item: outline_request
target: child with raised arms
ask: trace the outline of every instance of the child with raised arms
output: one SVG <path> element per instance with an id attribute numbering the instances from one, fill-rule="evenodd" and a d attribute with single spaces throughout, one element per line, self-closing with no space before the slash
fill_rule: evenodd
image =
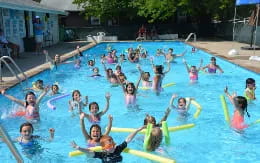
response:
<path id="1" fill-rule="evenodd" d="M 5 90 L 1 90 L 1 94 L 6 97 L 12 101 L 13 101 L 19 105 L 25 108 L 25 116 L 26 120 L 30 121 L 31 122 L 36 122 L 40 121 L 40 119 L 39 106 L 42 99 L 47 93 L 49 89 L 49 87 L 45 87 L 43 91 L 39 96 L 37 99 L 36 96 L 34 93 L 34 92 L 29 91 L 25 96 L 25 101 L 23 101 L 5 93 Z"/>
<path id="2" fill-rule="evenodd" d="M 106 106 L 104 110 L 99 112 L 99 107 L 98 103 L 94 102 L 91 102 L 89 105 L 89 110 L 91 114 L 88 114 L 84 113 L 84 116 L 92 123 L 99 123 L 101 119 L 101 115 L 102 116 L 107 112 L 109 108 L 110 98 L 111 97 L 110 93 L 106 93 L 105 97 L 106 99 Z"/>
<path id="3" fill-rule="evenodd" d="M 234 93 L 232 96 L 228 91 L 228 90 L 227 86 L 224 90 L 225 93 L 228 97 L 230 101 L 233 105 L 235 109 L 234 112 L 231 123 L 231 127 L 233 127 L 235 129 L 240 131 L 248 127 L 248 125 L 244 123 L 244 115 L 246 111 L 248 117 L 250 117 L 249 113 L 247 111 L 247 101 L 245 97 L 241 96 L 238 96 Z"/>
<path id="4" fill-rule="evenodd" d="M 213 74 L 217 72 L 218 69 L 220 71 L 220 73 L 224 73 L 224 72 L 219 65 L 216 64 L 216 58 L 215 57 L 211 57 L 211 63 L 203 67 L 202 66 L 202 70 L 206 71 L 205 72 Z M 207 68 L 207 72 L 206 70 Z"/>
<path id="5" fill-rule="evenodd" d="M 104 135 L 109 135 L 112 125 L 113 117 L 110 115 L 108 116 L 109 120 L 107 128 L 105 133 L 102 136 L 101 127 L 97 124 L 95 124 L 91 125 L 90 130 L 88 135 L 88 132 L 86 130 L 84 120 L 85 115 L 86 114 L 82 113 L 80 115 L 80 122 L 81 130 L 87 143 L 88 149 L 89 147 L 93 147 L 99 145 L 100 145 L 100 138 Z"/>
<path id="6" fill-rule="evenodd" d="M 187 101 L 186 98 L 181 97 L 178 99 L 178 103 L 176 107 L 174 104 L 173 105 L 175 99 L 179 96 L 177 94 L 173 94 L 170 101 L 170 107 L 176 109 L 177 111 L 178 112 L 183 115 L 186 115 L 187 111 L 188 112 L 191 102 L 192 99 L 193 101 L 193 98 L 187 98 Z"/>
<path id="7" fill-rule="evenodd" d="M 190 82 L 193 83 L 198 81 L 198 76 L 200 69 L 201 71 L 201 67 L 203 62 L 203 61 L 201 58 L 200 64 L 198 68 L 195 66 L 191 66 L 189 67 L 185 59 L 183 59 L 183 62 L 186 67 L 188 74 L 189 74 Z"/>
<path id="8" fill-rule="evenodd" d="M 85 102 L 83 102 L 81 98 L 81 94 L 79 90 L 74 90 L 72 93 L 72 100 L 69 100 L 69 111 L 72 112 L 77 109 L 78 109 L 78 112 L 79 114 L 82 113 L 82 109 L 83 110 L 86 105 L 87 107 L 88 101 L 88 96 L 85 96 Z"/>
<path id="9" fill-rule="evenodd" d="M 137 133 L 143 129 L 145 128 L 143 127 L 141 127 L 139 128 L 128 136 L 122 144 L 116 145 L 112 137 L 106 135 L 102 136 L 100 140 L 100 144 L 102 148 L 102 151 L 100 152 L 94 152 L 88 149 L 84 148 L 82 148 L 75 143 L 74 141 L 72 142 L 71 143 L 72 147 L 82 152 L 86 153 L 88 157 L 98 158 L 102 160 L 103 163 L 111 163 L 122 162 L 123 160 L 123 156 L 122 158 L 121 154 L 125 148 L 126 148 L 128 143 L 130 143 Z"/>

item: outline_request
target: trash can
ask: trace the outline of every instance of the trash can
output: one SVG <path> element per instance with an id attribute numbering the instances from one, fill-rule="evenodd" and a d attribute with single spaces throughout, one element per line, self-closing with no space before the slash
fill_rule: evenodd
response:
<path id="1" fill-rule="evenodd" d="M 25 37 L 23 38 L 24 46 L 24 51 L 27 52 L 34 52 L 36 47 L 35 38 L 33 37 Z"/>

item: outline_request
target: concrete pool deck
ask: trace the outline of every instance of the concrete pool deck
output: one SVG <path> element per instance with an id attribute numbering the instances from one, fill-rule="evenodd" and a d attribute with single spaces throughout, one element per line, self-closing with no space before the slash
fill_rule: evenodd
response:
<path id="1" fill-rule="evenodd" d="M 255 61 L 249 60 L 249 56 L 260 56 L 260 50 L 254 52 L 250 50 L 242 50 L 239 48 L 250 45 L 242 43 L 237 42 L 227 41 L 205 41 L 189 42 L 189 44 L 212 54 L 230 61 L 231 62 L 239 65 L 257 73 L 258 75 L 260 72 L 260 61 Z M 45 63 L 45 55 L 37 55 L 33 52 L 25 52 L 20 54 L 21 58 L 17 59 L 16 57 L 14 60 L 16 63 L 27 76 L 28 78 L 44 70 L 49 68 L 49 64 Z M 52 46 L 44 48 L 44 49 L 48 50 L 50 57 L 52 57 L 56 54 L 60 54 L 62 55 L 61 59 L 64 60 L 73 56 L 77 53 L 75 50 L 76 46 L 80 44 L 81 50 L 85 50 L 96 45 L 93 43 L 89 43 L 85 41 L 79 41 L 77 42 L 62 42 Z M 0 81 L 0 88 L 7 88 L 12 86 L 18 83 L 17 77 L 12 77 L 12 75 L 6 67 L 2 68 L 3 74 L 3 82 Z M 229 50 L 233 49 L 234 47 L 239 53 L 239 55 L 233 56 L 228 55 Z M 204 61 L 204 64 L 208 63 L 210 61 Z M 22 79 L 24 79 L 20 73 L 19 76 Z"/>

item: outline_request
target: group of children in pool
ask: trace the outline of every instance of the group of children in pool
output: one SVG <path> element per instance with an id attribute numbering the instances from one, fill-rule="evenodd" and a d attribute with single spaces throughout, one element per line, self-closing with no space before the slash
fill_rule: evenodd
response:
<path id="1" fill-rule="evenodd" d="M 72 98 L 69 102 L 69 111 L 80 115 L 80 126 L 85 139 L 88 143 L 88 147 L 100 145 L 102 146 L 103 152 L 93 152 L 86 148 L 79 147 L 74 141 L 71 143 L 72 147 L 88 154 L 89 156 L 102 159 L 105 162 L 113 161 L 116 162 L 122 161 L 122 157 L 120 154 L 127 145 L 134 137 L 141 130 L 150 122 L 153 126 L 149 143 L 147 147 L 147 151 L 154 151 L 160 146 L 162 139 L 161 122 L 166 120 L 172 108 L 176 109 L 181 114 L 185 115 L 189 108 L 191 97 L 187 102 L 185 98 L 179 98 L 177 107 L 173 103 L 177 96 L 175 93 L 170 100 L 170 106 L 165 110 L 165 115 L 158 124 L 153 116 L 147 114 L 144 120 L 144 125 L 128 136 L 122 144 L 116 146 L 112 137 L 108 136 L 112 126 L 113 117 L 109 114 L 109 123 L 105 134 L 102 136 L 101 127 L 96 123 L 100 122 L 101 118 L 109 109 L 110 93 L 106 93 L 106 106 L 103 111 L 99 111 L 99 106 L 95 101 L 89 104 L 89 114 L 83 112 L 83 108 L 88 105 L 88 96 L 85 97 L 85 103 L 81 98 L 81 94 L 79 90 L 74 90 L 72 93 Z M 165 72 L 163 65 L 154 65 L 151 58 L 151 63 L 155 74 L 152 81 L 150 81 L 150 73 L 142 70 L 140 65 L 137 65 L 140 75 L 138 82 L 135 84 L 127 81 L 120 65 L 117 66 L 115 72 L 111 69 L 106 69 L 106 63 L 110 64 L 116 62 L 116 50 L 112 50 L 106 57 L 102 57 L 101 62 L 103 64 L 107 79 L 112 85 L 121 85 L 125 96 L 125 103 L 129 106 L 136 106 L 136 97 L 139 84 L 142 80 L 142 86 L 150 88 L 158 94 L 162 91 L 162 82 L 164 77 L 170 70 L 170 62 L 174 61 L 174 58 L 185 55 L 186 51 L 179 55 L 173 54 L 173 49 L 169 49 L 167 54 L 163 53 L 162 50 L 157 50 L 157 55 L 163 54 L 165 57 L 168 69 Z M 38 122 L 40 120 L 39 105 L 43 97 L 46 95 L 50 88 L 43 86 L 43 80 L 37 80 L 29 90 L 34 90 L 28 92 L 25 97 L 25 101 L 20 100 L 12 96 L 5 93 L 5 90 L 1 90 L 1 94 L 25 108 L 25 117 L 28 122 L 21 125 L 20 130 L 21 136 L 16 140 L 23 146 L 30 147 L 39 136 L 34 136 L 32 123 Z M 241 130 L 248 127 L 244 122 L 244 113 L 246 112 L 249 117 L 247 110 L 248 101 L 255 100 L 255 80 L 249 77 L 246 81 L 245 97 L 242 96 L 230 95 L 226 87 L 224 91 L 234 105 L 235 109 L 231 125 L 235 129 Z M 198 71 L 207 69 L 207 73 L 214 73 L 218 70 L 223 74 L 223 70 L 216 63 L 216 58 L 211 56 L 211 63 L 203 67 L 202 66 L 202 59 L 199 68 L 195 66 L 189 66 L 184 59 L 183 61 L 189 74 L 191 81 L 198 81 Z M 51 88 L 51 95 L 59 94 L 59 87 L 57 84 L 53 84 Z M 85 117 L 93 124 L 90 128 L 89 135 L 85 128 L 84 119 Z M 141 53 L 130 48 L 128 48 L 129 56 L 134 54 L 140 57 Z M 57 55 L 52 63 L 57 69 L 57 65 L 61 63 L 59 57 Z M 88 60 L 88 66 L 95 69 L 95 60 Z M 54 134 L 55 130 L 51 127 L 50 132 L 50 140 L 54 139 Z M 41 93 L 37 99 L 34 91 L 41 91 Z M 80 57 L 83 56 L 77 47 Z M 48 54 L 45 50 L 44 54 Z M 148 55 L 146 51 L 144 55 Z M 112 62 L 111 57 L 114 57 Z M 138 62 L 137 59 L 134 63 Z M 121 59 L 123 62 L 125 59 Z M 75 62 L 76 65 L 79 62 Z"/>

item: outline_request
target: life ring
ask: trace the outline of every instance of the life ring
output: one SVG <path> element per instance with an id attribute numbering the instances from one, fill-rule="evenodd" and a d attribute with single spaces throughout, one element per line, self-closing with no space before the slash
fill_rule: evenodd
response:
<path id="1" fill-rule="evenodd" d="M 220 98 L 222 106 L 224 113 L 225 120 L 230 126 L 230 117 L 228 108 L 224 95 L 220 95 Z"/>
<path id="2" fill-rule="evenodd" d="M 172 82 L 170 83 L 169 83 L 162 85 L 162 88 L 166 88 L 172 86 L 173 86 L 177 83 Z M 139 87 L 139 89 L 144 90 L 148 90 L 152 88 L 153 87 Z"/>
<path id="3" fill-rule="evenodd" d="M 163 135 L 165 140 L 165 144 L 168 145 L 170 144 L 170 138 L 169 133 L 168 126 L 166 121 L 163 121 L 162 123 L 162 127 Z"/>
<path id="4" fill-rule="evenodd" d="M 177 161 L 168 158 L 159 156 L 146 152 L 135 150 L 128 148 L 126 148 L 122 151 L 125 153 L 131 154 L 136 156 L 140 157 L 154 161 L 161 162 L 174 163 Z M 69 152 L 69 156 L 72 157 L 83 155 L 85 154 L 85 153 L 78 150 L 71 152 Z M 93 151 L 98 151 L 102 150 L 102 147 L 101 146 L 97 146 L 95 147 L 91 147 Z M 89 147 L 88 149 L 90 149 Z"/>
<path id="5" fill-rule="evenodd" d="M 143 146 L 144 150 L 147 150 L 148 143 L 149 143 L 152 130 L 153 126 L 151 123 L 148 123 L 146 130 L 145 135 Z"/>
<path id="6" fill-rule="evenodd" d="M 188 100 L 192 100 L 190 101 L 192 105 L 194 105 L 197 109 L 193 116 L 195 119 L 198 118 L 199 114 L 200 115 L 202 108 L 200 104 L 196 101 L 192 99 L 188 98 L 184 98 L 188 101 Z"/>
<path id="7" fill-rule="evenodd" d="M 70 93 L 68 93 L 60 96 L 58 96 L 53 98 L 47 101 L 47 105 L 50 109 L 54 110 L 57 108 L 55 106 L 50 103 L 52 102 L 62 98 L 66 97 L 70 95 Z"/>
<path id="8" fill-rule="evenodd" d="M 168 127 L 168 131 L 171 132 L 180 131 L 178 130 L 188 129 L 193 127 L 196 125 L 193 123 L 189 124 L 181 125 L 180 126 Z M 111 132 L 119 132 L 123 133 L 127 132 L 125 133 L 130 133 L 136 131 L 136 129 L 134 128 L 124 128 L 112 127 L 111 130 Z M 146 134 L 144 133 L 146 133 L 146 129 L 144 129 L 139 132 L 138 133 Z"/>

